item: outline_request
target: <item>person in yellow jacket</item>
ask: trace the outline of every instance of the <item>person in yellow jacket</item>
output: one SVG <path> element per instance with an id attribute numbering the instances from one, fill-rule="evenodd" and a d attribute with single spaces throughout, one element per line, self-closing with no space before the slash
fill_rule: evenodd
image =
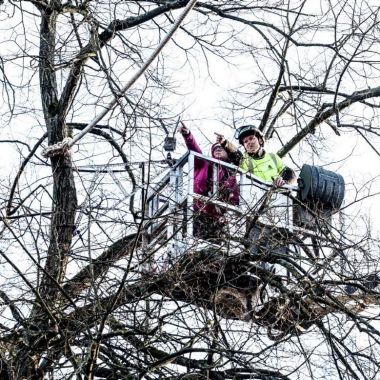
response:
<path id="1" fill-rule="evenodd" d="M 273 183 L 277 186 L 281 186 L 285 184 L 292 184 L 296 182 L 296 173 L 290 168 L 285 166 L 281 158 L 276 153 L 269 153 L 265 151 L 264 146 L 265 141 L 264 136 L 261 131 L 252 125 L 246 125 L 236 129 L 235 138 L 238 139 L 240 144 L 244 146 L 245 151 L 244 155 L 225 139 L 223 135 L 218 135 L 217 140 L 226 150 L 232 163 L 238 166 L 243 170 L 253 174 L 264 181 Z"/>
<path id="2" fill-rule="evenodd" d="M 221 135 L 218 135 L 217 141 L 223 146 L 226 151 L 231 162 L 238 166 L 245 171 L 251 173 L 263 181 L 274 184 L 276 186 L 282 186 L 286 184 L 295 184 L 297 178 L 295 172 L 284 164 L 282 160 L 277 154 L 266 152 L 264 148 L 265 140 L 263 133 L 253 125 L 244 125 L 236 130 L 235 137 L 244 148 L 244 155 Z M 269 253 L 276 253 L 285 254 L 287 249 L 285 244 L 280 244 L 282 237 L 276 235 L 276 231 L 269 226 L 262 225 L 248 214 L 245 236 L 253 242 L 250 251 L 254 255 L 259 254 L 264 257 Z M 270 272 L 275 272 L 275 267 L 264 260 L 260 263 L 261 267 Z"/>

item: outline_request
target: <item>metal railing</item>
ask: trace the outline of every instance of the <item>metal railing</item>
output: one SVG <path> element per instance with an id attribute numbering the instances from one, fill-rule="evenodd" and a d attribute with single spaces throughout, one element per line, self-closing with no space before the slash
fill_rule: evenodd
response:
<path id="1" fill-rule="evenodd" d="M 315 231 L 304 226 L 294 224 L 294 204 L 297 200 L 298 187 L 287 185 L 280 187 L 276 187 L 262 181 L 253 175 L 245 172 L 231 164 L 190 151 L 177 162 L 156 185 L 150 188 L 146 200 L 145 226 L 145 252 L 153 252 L 165 248 L 165 255 L 169 255 L 174 260 L 186 250 L 191 249 L 197 250 L 203 244 L 193 233 L 194 220 L 197 216 L 194 211 L 194 205 L 198 202 L 215 205 L 222 209 L 230 235 L 237 237 L 245 234 L 247 226 L 247 219 L 252 220 L 258 225 L 265 226 L 279 230 L 283 229 L 290 233 L 300 232 L 313 234 Z M 218 171 L 221 167 L 226 168 L 230 174 L 236 176 L 237 183 L 239 188 L 239 203 L 234 205 L 220 199 L 219 192 Z M 203 160 L 212 166 L 214 174 L 209 195 L 194 193 L 194 182 L 195 160 Z"/>

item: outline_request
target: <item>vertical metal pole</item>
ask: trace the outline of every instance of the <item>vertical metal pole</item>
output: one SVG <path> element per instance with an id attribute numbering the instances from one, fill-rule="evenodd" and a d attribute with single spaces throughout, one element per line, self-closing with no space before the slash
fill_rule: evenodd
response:
<path id="1" fill-rule="evenodd" d="M 183 166 L 179 166 L 177 169 L 177 178 L 178 196 L 178 201 L 179 203 L 183 201 Z"/>
<path id="2" fill-rule="evenodd" d="M 172 167 L 170 170 L 169 189 L 170 196 L 169 203 L 169 211 L 168 215 L 166 219 L 167 227 L 167 240 L 171 239 L 171 245 L 172 249 L 168 251 L 169 255 L 168 259 L 170 265 L 171 263 L 171 259 L 175 259 L 177 256 L 179 247 L 178 246 L 177 236 L 173 236 L 175 232 L 175 227 L 176 215 L 178 212 L 177 206 L 179 197 L 178 192 L 178 168 L 174 169 L 174 171 Z M 170 252 L 172 252 L 174 257 L 169 257 L 171 256 Z"/>
<path id="3" fill-rule="evenodd" d="M 219 191 L 219 183 L 218 179 L 219 175 L 219 165 L 215 163 L 211 162 L 208 163 L 212 165 L 213 176 L 212 191 L 212 195 L 214 199 L 218 197 L 217 196 Z"/>
<path id="4" fill-rule="evenodd" d="M 189 178 L 188 183 L 187 208 L 187 212 L 186 219 L 188 222 L 187 233 L 189 238 L 193 238 L 193 218 L 194 196 L 193 198 L 194 190 L 194 153 L 190 152 L 188 160 L 188 174 Z"/>
<path id="5" fill-rule="evenodd" d="M 144 227 L 146 223 L 147 210 L 146 199 L 145 199 L 148 192 L 146 191 L 144 186 L 145 184 L 145 167 L 144 163 L 140 163 L 141 173 L 141 218 L 142 218 L 141 222 L 143 226 L 142 241 L 142 248 L 144 253 L 147 242 L 147 232 Z"/>
<path id="6" fill-rule="evenodd" d="M 287 222 L 286 220 L 287 226 L 290 232 L 293 232 L 293 228 L 294 226 L 293 222 L 294 210 L 294 204 L 290 196 L 287 196 Z"/>
<path id="7" fill-rule="evenodd" d="M 245 174 L 241 172 L 240 174 L 239 185 L 239 207 L 242 213 L 242 217 L 240 219 L 244 224 L 247 216 L 247 208 L 248 210 L 246 203 L 245 195 L 244 193 L 246 185 L 246 178 Z M 243 228 L 238 229 L 243 232 L 243 236 L 245 232 L 245 227 Z"/>
<path id="8" fill-rule="evenodd" d="M 152 217 L 156 218 L 152 224 L 152 228 L 154 229 L 158 224 L 160 222 L 158 222 L 156 217 L 159 209 L 159 204 L 160 194 L 158 193 L 153 197 L 152 202 Z"/>
<path id="9" fill-rule="evenodd" d="M 146 204 L 147 211 L 147 215 L 148 221 L 150 221 L 154 213 L 154 198 L 153 198 L 149 201 L 147 201 L 147 206 Z M 149 233 L 152 233 L 153 229 L 153 223 L 154 222 L 150 223 L 148 230 Z"/>
<path id="10" fill-rule="evenodd" d="M 181 232 L 181 240 L 183 240 L 184 234 L 184 229 L 183 231 L 185 216 L 185 210 L 183 209 L 184 197 L 184 190 L 183 185 L 184 181 L 183 174 L 183 165 L 182 165 L 178 167 L 177 188 L 178 186 L 178 219 L 177 217 L 178 229 L 181 225 L 180 234 Z"/>

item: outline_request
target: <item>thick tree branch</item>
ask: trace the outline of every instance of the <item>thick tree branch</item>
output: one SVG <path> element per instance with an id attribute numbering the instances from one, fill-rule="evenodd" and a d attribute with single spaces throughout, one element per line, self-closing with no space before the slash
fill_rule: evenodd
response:
<path id="1" fill-rule="evenodd" d="M 136 234 L 131 234 L 119 240 L 113 244 L 90 264 L 84 268 L 79 272 L 65 284 L 64 289 L 66 293 L 70 294 L 71 297 L 75 298 L 84 290 L 89 287 L 100 278 L 103 274 L 109 270 L 109 268 L 122 258 L 133 253 L 133 249 L 138 245 L 136 239 L 138 238 Z"/>
<path id="2" fill-rule="evenodd" d="M 336 104 L 337 106 L 326 109 L 327 105 L 323 105 L 314 118 L 299 132 L 282 147 L 278 152 L 279 156 L 282 157 L 288 153 L 309 134 L 314 132 L 315 128 L 335 114 L 356 103 L 362 101 L 366 99 L 378 97 L 380 96 L 380 87 L 370 89 L 361 91 L 353 93 L 350 97 Z"/>

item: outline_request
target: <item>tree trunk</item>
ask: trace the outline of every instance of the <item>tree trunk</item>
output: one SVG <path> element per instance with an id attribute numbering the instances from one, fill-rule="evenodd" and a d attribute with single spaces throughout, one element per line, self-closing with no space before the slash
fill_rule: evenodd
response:
<path id="1" fill-rule="evenodd" d="M 44 332 L 50 330 L 50 327 L 56 323 L 55 318 L 59 309 L 58 299 L 61 293 L 60 288 L 65 277 L 67 264 L 70 253 L 77 201 L 71 155 L 58 155 L 51 158 L 51 165 L 53 177 L 53 198 L 49 245 L 45 264 L 38 290 L 38 296 L 30 315 L 30 323 L 39 331 L 38 338 L 32 330 L 26 331 L 24 338 L 27 344 L 25 350 L 21 349 L 17 354 L 16 362 L 16 371 L 18 378 L 38 378 L 39 375 L 35 373 L 36 358 L 48 348 L 49 339 L 45 339 Z M 67 136 L 65 121 L 65 111 L 59 107 L 57 82 L 54 67 L 56 25 L 57 13 L 51 9 L 43 10 L 41 16 L 39 72 L 40 76 L 40 88 L 45 122 L 48 134 L 48 141 L 50 145 L 60 141 Z"/>

